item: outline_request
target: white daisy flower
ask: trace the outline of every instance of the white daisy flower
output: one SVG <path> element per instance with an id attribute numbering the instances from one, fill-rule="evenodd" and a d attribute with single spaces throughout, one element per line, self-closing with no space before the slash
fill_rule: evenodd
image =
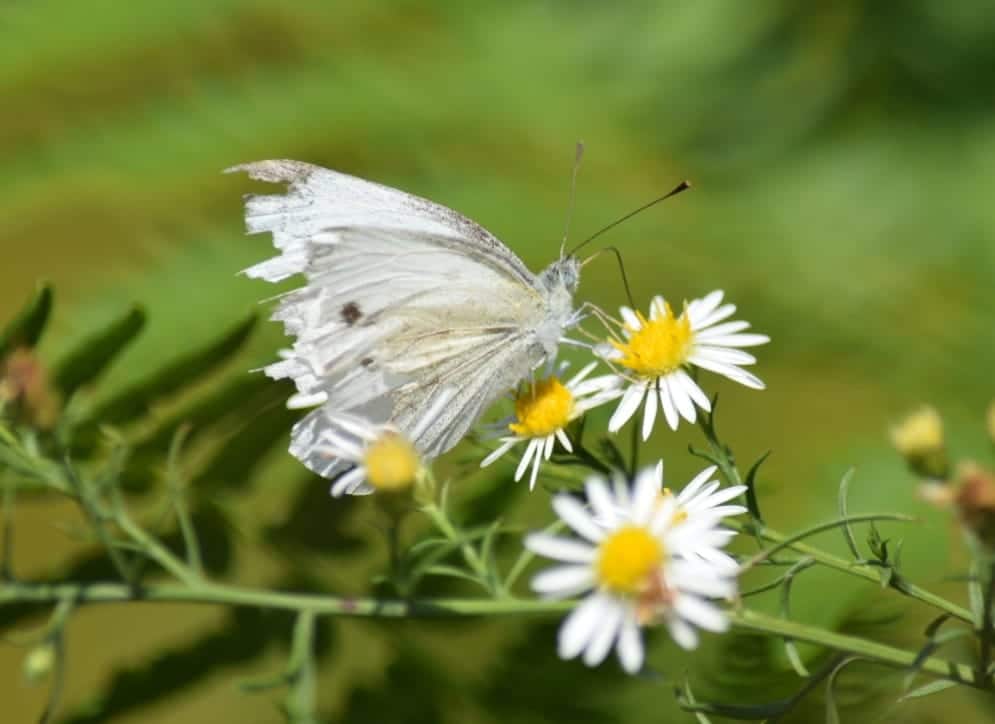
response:
<path id="1" fill-rule="evenodd" d="M 726 631 L 729 623 L 721 610 L 707 599 L 732 597 L 736 590 L 735 579 L 701 558 L 680 558 L 681 546 L 675 536 L 676 498 L 662 496 L 656 470 L 647 468 L 639 473 L 631 491 L 624 480 L 618 478 L 611 490 L 604 479 L 594 475 L 585 484 L 590 510 L 570 495 L 558 495 L 552 500 L 555 512 L 580 538 L 565 538 L 542 533 L 529 535 L 525 543 L 532 552 L 560 561 L 560 565 L 539 573 L 532 581 L 534 591 L 549 598 L 567 598 L 587 592 L 586 598 L 565 618 L 558 635 L 558 654 L 565 659 L 581 656 L 589 667 L 601 663 L 614 645 L 623 668 L 630 673 L 640 670 L 645 656 L 640 627 L 659 622 L 666 624 L 674 640 L 685 649 L 695 648 L 698 641 L 696 627 L 716 632 Z"/>
<path id="2" fill-rule="evenodd" d="M 496 429 L 511 431 L 511 435 L 501 436 L 499 446 L 484 459 L 479 466 L 486 467 L 505 454 L 520 442 L 528 442 L 515 473 L 514 480 L 519 481 L 531 465 L 530 490 L 534 488 L 541 462 L 550 458 L 557 440 L 567 452 L 572 452 L 572 446 L 565 430 L 567 425 L 590 410 L 621 395 L 618 375 L 610 374 L 587 379 L 598 363 L 595 361 L 587 365 L 564 384 L 558 375 L 551 375 L 535 382 L 525 383 L 515 397 L 515 414 L 499 423 Z M 567 369 L 565 365 L 560 368 L 560 375 Z"/>
<path id="3" fill-rule="evenodd" d="M 696 367 L 714 372 L 754 389 L 764 389 L 763 381 L 741 367 L 756 363 L 755 357 L 739 348 L 764 344 L 770 340 L 767 335 L 742 333 L 751 326 L 745 321 L 722 322 L 735 313 L 736 307 L 730 303 L 720 306 L 724 293 L 720 289 L 687 304 L 679 317 L 659 295 L 651 301 L 649 319 L 627 307 L 621 307 L 622 338 L 611 339 L 596 349 L 598 354 L 621 370 L 620 375 L 631 381 L 609 423 L 609 431 L 616 432 L 633 416 L 645 399 L 642 438 L 647 439 L 653 427 L 659 405 L 669 426 L 676 430 L 681 417 L 694 424 L 697 416 L 696 407 L 710 411 L 710 400 L 687 371 L 690 367 Z"/>
<path id="4" fill-rule="evenodd" d="M 321 474 L 334 478 L 329 492 L 335 497 L 346 495 L 366 495 L 377 491 L 388 492 L 404 490 L 412 485 L 423 466 L 419 452 L 410 440 L 419 438 L 423 431 L 435 421 L 452 399 L 452 390 L 446 388 L 419 418 L 409 438 L 392 425 L 375 423 L 364 418 L 346 413 L 326 413 L 326 425 L 316 449 L 318 454 L 330 461 Z M 338 471 L 344 471 L 336 477 Z"/>

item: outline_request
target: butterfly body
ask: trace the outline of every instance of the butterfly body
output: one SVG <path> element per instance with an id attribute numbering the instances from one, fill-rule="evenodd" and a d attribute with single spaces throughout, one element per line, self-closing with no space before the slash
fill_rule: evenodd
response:
<path id="1" fill-rule="evenodd" d="M 418 429 L 414 443 L 425 457 L 434 457 L 455 445 L 494 400 L 555 354 L 563 331 L 574 322 L 573 296 L 579 281 L 580 263 L 573 257 L 560 258 L 536 276 L 495 236 L 457 212 L 416 196 L 316 166 L 293 161 L 266 161 L 237 167 L 259 180 L 290 183 L 287 194 L 248 197 L 245 216 L 249 233 L 270 232 L 280 254 L 245 271 L 247 275 L 275 282 L 302 273 L 308 284 L 282 296 L 274 316 L 296 340 L 283 359 L 265 369 L 272 378 L 292 378 L 299 392 L 292 400 L 300 406 L 319 405 L 295 426 L 290 451 L 318 473 L 331 476 L 337 465 L 321 453 L 321 438 L 336 413 L 358 414 L 374 422 L 389 422 L 406 434 Z M 440 410 L 427 425 L 417 424 L 427 408 Z"/>

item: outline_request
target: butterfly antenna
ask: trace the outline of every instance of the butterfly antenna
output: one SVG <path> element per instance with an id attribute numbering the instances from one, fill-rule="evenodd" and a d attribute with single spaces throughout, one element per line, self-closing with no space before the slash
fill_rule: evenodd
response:
<path id="1" fill-rule="evenodd" d="M 619 268 L 625 292 L 631 308 L 635 309 L 636 307 L 624 265 L 622 254 L 618 248 L 610 245 L 599 250 L 590 257 L 584 260 L 581 265 L 584 265 L 598 257 L 602 252 L 610 252 L 615 255 Z"/>
<path id="2" fill-rule="evenodd" d="M 584 151 L 584 145 L 582 141 L 576 143 L 575 157 L 572 172 L 567 214 L 564 231 L 561 244 L 559 257 L 563 259 L 571 221 L 575 204 L 575 199 L 576 183 L 579 169 Z"/>
<path id="3" fill-rule="evenodd" d="M 572 256 L 580 249 L 603 234 L 627 220 L 663 201 L 669 198 L 677 195 L 691 188 L 690 182 L 685 180 L 672 190 L 667 193 L 628 213 L 602 228 L 586 239 L 579 244 L 570 251 L 569 255 Z"/>

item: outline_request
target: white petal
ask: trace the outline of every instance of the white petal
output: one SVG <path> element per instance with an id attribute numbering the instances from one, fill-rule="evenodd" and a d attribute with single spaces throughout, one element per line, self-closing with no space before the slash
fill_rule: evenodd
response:
<path id="1" fill-rule="evenodd" d="M 576 386 L 582 382 L 598 364 L 597 361 L 593 361 L 584 367 L 572 378 L 567 382 L 566 387 L 577 394 Z"/>
<path id="2" fill-rule="evenodd" d="M 697 355 L 693 355 L 689 361 L 696 366 L 709 370 L 733 380 L 745 386 L 757 389 L 765 389 L 764 383 L 754 375 L 733 365 L 717 362 L 707 358 L 697 358 Z"/>
<path id="3" fill-rule="evenodd" d="M 596 520 L 602 525 L 608 527 L 614 525 L 618 512 L 618 506 L 608 489 L 606 482 L 601 477 L 593 476 L 586 481 L 585 487 L 587 499 L 591 507 Z"/>
<path id="4" fill-rule="evenodd" d="M 563 447 L 568 453 L 572 453 L 573 451 L 572 445 L 568 437 L 562 428 L 557 430 L 555 434 L 557 439 L 558 439 Z"/>
<path id="5" fill-rule="evenodd" d="M 631 418 L 638 408 L 646 391 L 646 387 L 642 384 L 638 383 L 633 383 L 624 393 L 618 406 L 610 419 L 608 429 L 613 433 L 618 431 Z"/>
<path id="6" fill-rule="evenodd" d="M 537 448 L 534 459 L 529 486 L 530 491 L 534 490 L 540 466 L 543 459 L 541 447 L 542 449 L 543 440 L 537 440 Z"/>
<path id="7" fill-rule="evenodd" d="M 675 406 L 671 398 L 668 385 L 662 384 L 659 387 L 659 397 L 664 414 L 668 424 L 672 430 L 676 430 L 679 423 L 679 417 Z"/>
<path id="8" fill-rule="evenodd" d="M 650 318 L 655 320 L 665 315 L 666 311 L 666 301 L 664 297 L 660 295 L 655 295 L 651 301 L 649 306 L 650 314 Z"/>
<path id="9" fill-rule="evenodd" d="M 629 327 L 635 330 L 641 329 L 642 325 L 636 314 L 631 308 L 622 306 L 620 309 L 620 314 L 624 323 Z"/>
<path id="10" fill-rule="evenodd" d="M 648 524 L 657 506 L 660 489 L 653 469 L 645 469 L 638 473 L 634 485 L 633 498 L 631 508 L 631 520 L 638 525 L 644 525 Z"/>
<path id="11" fill-rule="evenodd" d="M 524 474 L 534 454 L 539 457 L 538 447 L 541 441 L 532 438 L 529 442 L 516 470 L 514 477 L 515 482 L 519 481 Z"/>
<path id="12" fill-rule="evenodd" d="M 725 632 L 728 628 L 728 622 L 721 610 L 714 605 L 692 596 L 686 595 L 680 595 L 675 602 L 675 610 L 681 617 L 703 629 L 715 632 Z"/>
<path id="13" fill-rule="evenodd" d="M 592 588 L 595 581 L 591 565 L 563 565 L 544 570 L 534 576 L 531 583 L 533 591 L 546 597 L 565 598 L 571 597 Z"/>
<path id="14" fill-rule="evenodd" d="M 672 638 L 682 648 L 686 650 L 692 650 L 697 647 L 698 639 L 696 632 L 692 627 L 677 616 L 669 616 L 667 622 L 668 628 Z"/>
<path id="15" fill-rule="evenodd" d="M 642 436 L 643 442 L 647 440 L 651 434 L 656 417 L 657 409 L 657 396 L 651 392 L 646 397 L 644 409 L 644 414 L 642 422 Z"/>
<path id="16" fill-rule="evenodd" d="M 553 451 L 555 440 L 555 435 L 550 433 L 545 439 L 544 459 L 549 460 Z"/>
<path id="17" fill-rule="evenodd" d="M 699 358 L 707 358 L 713 361 L 737 365 L 751 365 L 756 363 L 756 357 L 748 353 L 738 349 L 721 347 L 708 345 L 696 344 L 692 356 Z"/>
<path id="18" fill-rule="evenodd" d="M 510 450 L 519 440 L 515 438 L 506 440 L 482 460 L 480 464 L 481 468 L 489 466 L 492 463 Z"/>
<path id="19" fill-rule="evenodd" d="M 577 606 L 565 619 L 558 632 L 558 655 L 564 659 L 570 659 L 575 657 L 586 648 L 599 622 L 608 603 L 608 599 L 602 594 L 592 594 Z"/>
<path id="20" fill-rule="evenodd" d="M 700 330 L 695 334 L 695 338 L 701 341 L 710 340 L 716 337 L 731 335 L 740 332 L 749 328 L 751 324 L 742 320 L 719 324 L 705 329 Z"/>
<path id="21" fill-rule="evenodd" d="M 756 346 L 768 343 L 770 340 L 769 336 L 760 334 L 710 335 L 706 337 L 702 333 L 696 335 L 695 340 L 698 343 L 721 347 L 745 347 Z M 707 330 L 705 332 L 710 332 L 718 327 Z"/>
<path id="22" fill-rule="evenodd" d="M 693 424 L 696 422 L 696 409 L 691 399 L 687 394 L 682 384 L 678 381 L 674 375 L 669 375 L 665 378 L 661 379 L 661 384 L 666 384 L 671 398 L 680 415 L 689 422 Z"/>
<path id="23" fill-rule="evenodd" d="M 534 533 L 527 536 L 524 541 L 525 548 L 538 555 L 568 563 L 588 564 L 596 558 L 597 549 L 578 540 L 556 536 L 544 533 Z"/>
<path id="24" fill-rule="evenodd" d="M 732 304 L 727 304 L 722 306 L 693 323 L 692 326 L 695 330 L 701 330 L 713 325 L 725 319 L 734 314 L 736 310 L 736 306 Z"/>
<path id="25" fill-rule="evenodd" d="M 575 398 L 585 397 L 594 393 L 603 393 L 616 390 L 621 384 L 624 379 L 614 374 L 608 374 L 586 380 L 570 388 Z"/>
<path id="26" fill-rule="evenodd" d="M 581 503 L 569 495 L 562 494 L 554 497 L 552 503 L 553 508 L 559 517 L 581 536 L 593 542 L 599 542 L 604 536 L 604 532 L 597 524 L 590 514 Z"/>
<path id="27" fill-rule="evenodd" d="M 698 385 L 685 370 L 681 369 L 674 373 L 675 378 L 685 391 L 699 407 L 707 412 L 711 411 L 711 404 L 709 399 Z"/>
<path id="28" fill-rule="evenodd" d="M 689 305 L 689 315 L 693 309 L 692 321 L 703 318 L 716 309 L 721 302 L 724 296 L 724 290 L 715 290 L 703 298 L 692 301 Z"/>
<path id="29" fill-rule="evenodd" d="M 617 636 L 624 615 L 624 611 L 621 604 L 617 601 L 613 601 L 606 606 L 598 625 L 584 652 L 583 660 L 586 665 L 593 666 L 600 664 L 608 654 Z"/>
<path id="30" fill-rule="evenodd" d="M 617 651 L 621 665 L 626 672 L 633 674 L 639 671 L 643 664 L 644 658 L 644 650 L 641 633 L 633 615 L 627 615 L 622 625 L 617 646 Z"/>
<path id="31" fill-rule="evenodd" d="M 718 466 L 713 465 L 706 468 L 696 475 L 680 492 L 677 499 L 682 503 L 686 503 L 697 494 L 700 489 L 710 481 Z"/>

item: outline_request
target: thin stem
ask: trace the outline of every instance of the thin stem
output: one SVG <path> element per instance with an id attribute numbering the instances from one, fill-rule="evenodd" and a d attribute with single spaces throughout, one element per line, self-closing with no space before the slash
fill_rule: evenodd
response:
<path id="1" fill-rule="evenodd" d="M 991 666 L 992 656 L 993 632 L 992 628 L 993 620 L 993 599 L 995 599 L 995 561 L 992 561 L 988 568 L 988 578 L 983 599 L 982 624 L 980 634 L 980 652 L 978 670 L 981 675 L 986 674 Z"/>
<path id="2" fill-rule="evenodd" d="M 15 494 L 15 484 L 8 481 L 4 486 L 3 492 L 2 511 L 3 528 L 0 543 L 2 547 L 2 554 L 0 554 L 0 578 L 8 580 L 14 579 L 13 566 L 14 526 L 13 513 Z"/>
<path id="3" fill-rule="evenodd" d="M 199 543 L 195 528 L 192 522 L 184 492 L 179 459 L 183 444 L 191 429 L 189 425 L 183 425 L 176 433 L 171 443 L 168 455 L 167 470 L 169 497 L 178 522 L 186 553 L 187 563 L 194 573 L 199 576 L 204 575 Z"/>
<path id="4" fill-rule="evenodd" d="M 309 613 L 314 616 L 322 615 L 388 618 L 478 616 L 485 615 L 545 615 L 566 613 L 576 605 L 577 601 L 501 599 L 497 600 L 454 599 L 383 600 L 363 598 L 346 598 L 256 590 L 203 582 L 189 585 L 151 585 L 138 588 L 116 583 L 61 583 L 55 584 L 10 582 L 0 584 L 0 604 L 16 602 L 49 602 L 70 599 L 76 603 L 175 602 L 260 607 Z M 966 665 L 935 657 L 919 662 L 918 653 L 747 610 L 728 612 L 732 625 L 742 630 L 765 633 L 818 645 L 840 652 L 859 655 L 886 665 L 903 668 L 920 663 L 920 670 L 979 689 L 991 689 L 991 679 Z"/>
<path id="5" fill-rule="evenodd" d="M 481 558 L 474 547 L 455 528 L 449 520 L 447 515 L 438 507 L 434 505 L 424 506 L 423 511 L 427 514 L 439 531 L 450 541 L 460 545 L 460 549 L 466 563 L 473 571 L 487 590 L 494 591 L 489 571 L 485 561 Z"/>
<path id="6" fill-rule="evenodd" d="M 812 558 L 823 565 L 872 582 L 880 583 L 880 570 L 876 567 L 867 564 L 857 563 L 834 555 L 800 541 L 796 541 L 784 546 L 797 553 Z M 944 611 L 956 618 L 972 624 L 974 620 L 970 611 L 944 598 L 901 579 L 901 581 L 893 585 L 895 589 L 928 605 Z M 780 544 L 787 540 L 788 536 L 765 526 L 756 531 L 764 540 Z M 746 526 L 726 521 L 725 524 L 741 531 L 747 531 Z"/>
<path id="7" fill-rule="evenodd" d="M 298 614 L 293 633 L 291 659 L 288 671 L 290 682 L 290 691 L 287 697 L 286 706 L 289 721 L 295 724 L 315 724 L 317 720 L 315 709 L 316 690 L 315 683 L 314 641 L 315 631 L 315 615 L 313 611 L 303 610 Z"/>

